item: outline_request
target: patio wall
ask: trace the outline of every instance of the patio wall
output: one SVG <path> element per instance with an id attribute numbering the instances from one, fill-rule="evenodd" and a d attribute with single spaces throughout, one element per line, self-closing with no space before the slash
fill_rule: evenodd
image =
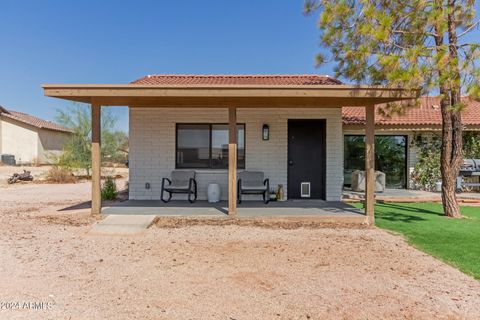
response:
<path id="1" fill-rule="evenodd" d="M 287 135 L 288 119 L 327 119 L 327 135 L 326 198 L 330 201 L 340 201 L 343 181 L 343 142 L 341 112 L 341 108 L 270 109 L 266 108 L 251 109 L 237 109 L 238 123 L 246 123 L 246 170 L 264 170 L 266 177 L 270 178 L 270 185 L 275 187 L 279 184 L 283 184 L 287 194 Z M 130 143 L 129 161 L 130 167 L 130 199 L 143 200 L 154 200 L 160 198 L 161 181 L 162 177 L 169 177 L 170 173 L 175 167 L 175 123 L 226 123 L 228 118 L 227 109 L 189 108 L 129 108 L 130 129 L 129 127 Z M 227 199 L 227 170 L 215 170 L 201 169 L 197 171 L 198 192 L 199 199 L 205 199 L 208 183 L 214 182 L 220 184 L 222 188 L 222 199 Z M 261 139 L 261 130 L 264 123 L 268 124 L 270 128 L 270 138 L 267 142 Z M 184 195 L 175 195 L 176 199 L 181 199 Z M 146 182 L 150 183 L 150 189 L 145 188 Z"/>

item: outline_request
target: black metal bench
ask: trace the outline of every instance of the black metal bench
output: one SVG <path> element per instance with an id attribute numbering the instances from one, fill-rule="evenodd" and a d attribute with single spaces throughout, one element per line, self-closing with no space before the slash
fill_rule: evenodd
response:
<path id="1" fill-rule="evenodd" d="M 239 176 L 237 187 L 237 199 L 239 204 L 241 203 L 243 194 L 262 194 L 264 203 L 268 204 L 270 197 L 269 179 L 264 179 L 264 173 L 260 171 L 243 171 L 238 174 Z"/>
<path id="2" fill-rule="evenodd" d="M 173 193 L 184 194 L 188 194 L 188 201 L 191 203 L 195 202 L 197 198 L 197 183 L 195 179 L 195 171 L 189 170 L 174 170 L 171 174 L 171 179 L 167 178 L 162 178 L 161 196 L 161 200 L 166 203 L 170 201 Z M 166 191 L 169 195 L 168 199 L 164 200 L 164 194 Z M 191 199 L 192 194 L 194 198 Z M 165 183 L 168 182 L 168 185 Z"/>

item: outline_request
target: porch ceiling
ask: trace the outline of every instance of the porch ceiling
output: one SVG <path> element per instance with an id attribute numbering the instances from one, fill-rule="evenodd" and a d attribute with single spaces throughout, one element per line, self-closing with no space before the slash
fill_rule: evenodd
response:
<path id="1" fill-rule="evenodd" d="M 43 86 L 45 96 L 86 103 L 92 103 L 104 106 L 140 106 L 163 107 L 167 106 L 182 107 L 225 107 L 232 106 L 241 108 L 262 107 L 280 108 L 285 107 L 327 107 L 360 106 L 378 104 L 418 98 L 419 90 L 414 91 L 397 88 L 374 87 L 343 85 L 208 85 L 146 85 L 130 84 L 116 85 L 112 84 L 104 85 L 82 84 L 78 85 L 70 84 L 45 84 Z"/>

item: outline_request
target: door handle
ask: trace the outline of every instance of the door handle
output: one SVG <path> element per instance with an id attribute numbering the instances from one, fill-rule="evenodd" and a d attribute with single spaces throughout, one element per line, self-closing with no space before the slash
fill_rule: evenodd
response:
<path id="1" fill-rule="evenodd" d="M 293 160 L 289 160 L 288 163 L 289 165 L 293 165 Z"/>

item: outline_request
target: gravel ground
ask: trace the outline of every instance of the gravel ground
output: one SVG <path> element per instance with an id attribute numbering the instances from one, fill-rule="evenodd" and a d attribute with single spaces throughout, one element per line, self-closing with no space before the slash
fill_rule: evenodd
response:
<path id="1" fill-rule="evenodd" d="M 35 179 L 41 176 L 51 168 L 51 166 L 10 166 L 0 165 L 0 186 L 7 184 L 6 180 L 15 173 L 23 173 L 23 170 L 30 171 L 32 175 Z"/>
<path id="2" fill-rule="evenodd" d="M 0 319 L 291 319 L 480 319 L 480 282 L 407 245 L 403 239 L 378 229 L 304 228 L 291 230 L 237 226 L 188 226 L 180 228 L 150 228 L 143 235 L 130 237 L 92 236 L 86 234 L 94 220 L 88 216 L 88 209 L 59 211 L 89 198 L 89 183 L 79 183 L 69 185 L 25 184 L 0 188 L 0 302 L 44 302 L 45 309 L 0 310 Z"/>

